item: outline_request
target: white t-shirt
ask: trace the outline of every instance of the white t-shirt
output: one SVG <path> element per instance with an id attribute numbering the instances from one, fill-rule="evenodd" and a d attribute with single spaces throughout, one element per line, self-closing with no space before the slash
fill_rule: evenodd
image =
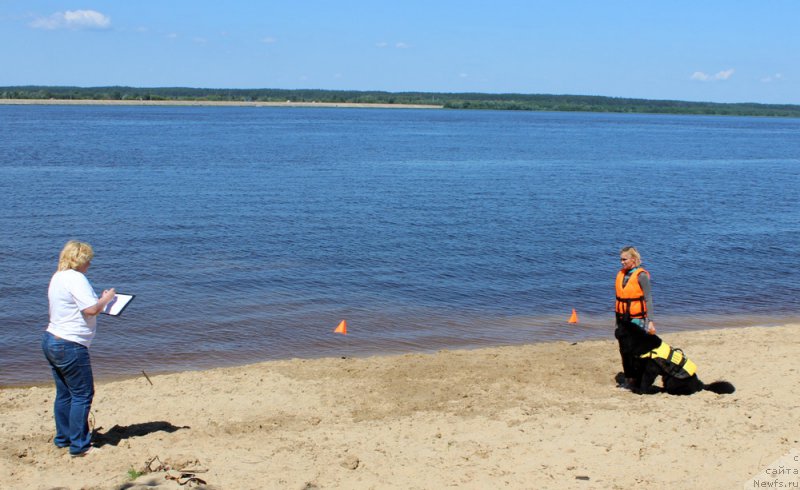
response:
<path id="1" fill-rule="evenodd" d="M 99 301 L 97 296 L 85 275 L 75 270 L 56 271 L 51 280 L 48 291 L 50 321 L 47 331 L 63 339 L 89 347 L 95 334 L 96 326 L 96 316 L 84 316 L 81 311 L 94 305 Z"/>

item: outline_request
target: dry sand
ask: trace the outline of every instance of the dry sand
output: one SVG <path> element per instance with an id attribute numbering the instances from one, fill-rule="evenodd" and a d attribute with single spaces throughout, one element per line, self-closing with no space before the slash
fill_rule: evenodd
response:
<path id="1" fill-rule="evenodd" d="M 645 488 L 756 488 L 747 481 L 755 475 L 772 479 L 770 464 L 784 456 L 782 479 L 796 462 L 800 427 L 798 360 L 800 323 L 777 327 L 752 327 L 661 335 L 672 345 L 682 347 L 699 368 L 699 375 L 705 382 L 726 378 L 738 387 L 733 396 L 703 392 L 686 398 L 666 395 L 639 396 L 617 387 L 613 380 L 620 367 L 615 341 L 565 342 L 383 357 L 276 361 L 249 366 L 154 376 L 126 380 L 98 384 L 92 415 L 102 451 L 75 460 L 53 445 L 52 386 L 0 389 L 0 487 L 18 489 L 89 488 L 188 488 L 166 478 L 182 469 L 217 489 L 406 488 L 544 489 Z M 149 472 L 131 481 L 128 470 L 144 471 L 146 462 L 155 459 Z"/>

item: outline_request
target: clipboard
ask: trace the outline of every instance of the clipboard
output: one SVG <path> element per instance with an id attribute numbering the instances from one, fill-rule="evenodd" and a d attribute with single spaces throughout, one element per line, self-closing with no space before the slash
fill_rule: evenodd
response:
<path id="1" fill-rule="evenodd" d="M 135 295 L 120 293 L 116 293 L 114 299 L 106 305 L 106 307 L 100 312 L 111 316 L 119 316 L 131 302 L 135 297 Z"/>

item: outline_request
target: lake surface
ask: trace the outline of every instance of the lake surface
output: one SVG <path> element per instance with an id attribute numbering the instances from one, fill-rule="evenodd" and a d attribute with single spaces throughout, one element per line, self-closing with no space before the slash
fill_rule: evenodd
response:
<path id="1" fill-rule="evenodd" d="M 800 119 L 644 115 L 381 109 L 70 106 L 0 106 L 0 265 L 0 386 L 47 383 L 52 379 L 38 343 L 48 320 L 47 287 L 63 243 L 72 238 L 91 242 L 97 254 L 87 275 L 97 291 L 110 287 L 137 297 L 120 318 L 101 316 L 91 352 L 96 378 L 108 378 L 299 357 L 355 356 L 550 341 L 613 338 L 614 281 L 621 246 L 637 245 L 652 276 L 656 321 L 660 332 L 798 321 L 800 307 Z M 343 318 L 349 323 L 347 337 L 331 332 Z M 574 307 L 581 322 L 566 323 Z"/>

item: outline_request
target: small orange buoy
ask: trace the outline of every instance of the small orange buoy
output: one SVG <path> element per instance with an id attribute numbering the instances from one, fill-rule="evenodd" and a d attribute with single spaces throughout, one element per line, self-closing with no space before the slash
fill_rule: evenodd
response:
<path id="1" fill-rule="evenodd" d="M 345 320 L 342 320 L 339 324 L 334 331 L 334 333 L 339 333 L 345 335 L 347 334 L 347 325 Z"/>
<path id="2" fill-rule="evenodd" d="M 578 323 L 578 317 L 575 309 L 573 308 L 571 316 L 569 320 L 567 321 L 570 323 Z"/>

